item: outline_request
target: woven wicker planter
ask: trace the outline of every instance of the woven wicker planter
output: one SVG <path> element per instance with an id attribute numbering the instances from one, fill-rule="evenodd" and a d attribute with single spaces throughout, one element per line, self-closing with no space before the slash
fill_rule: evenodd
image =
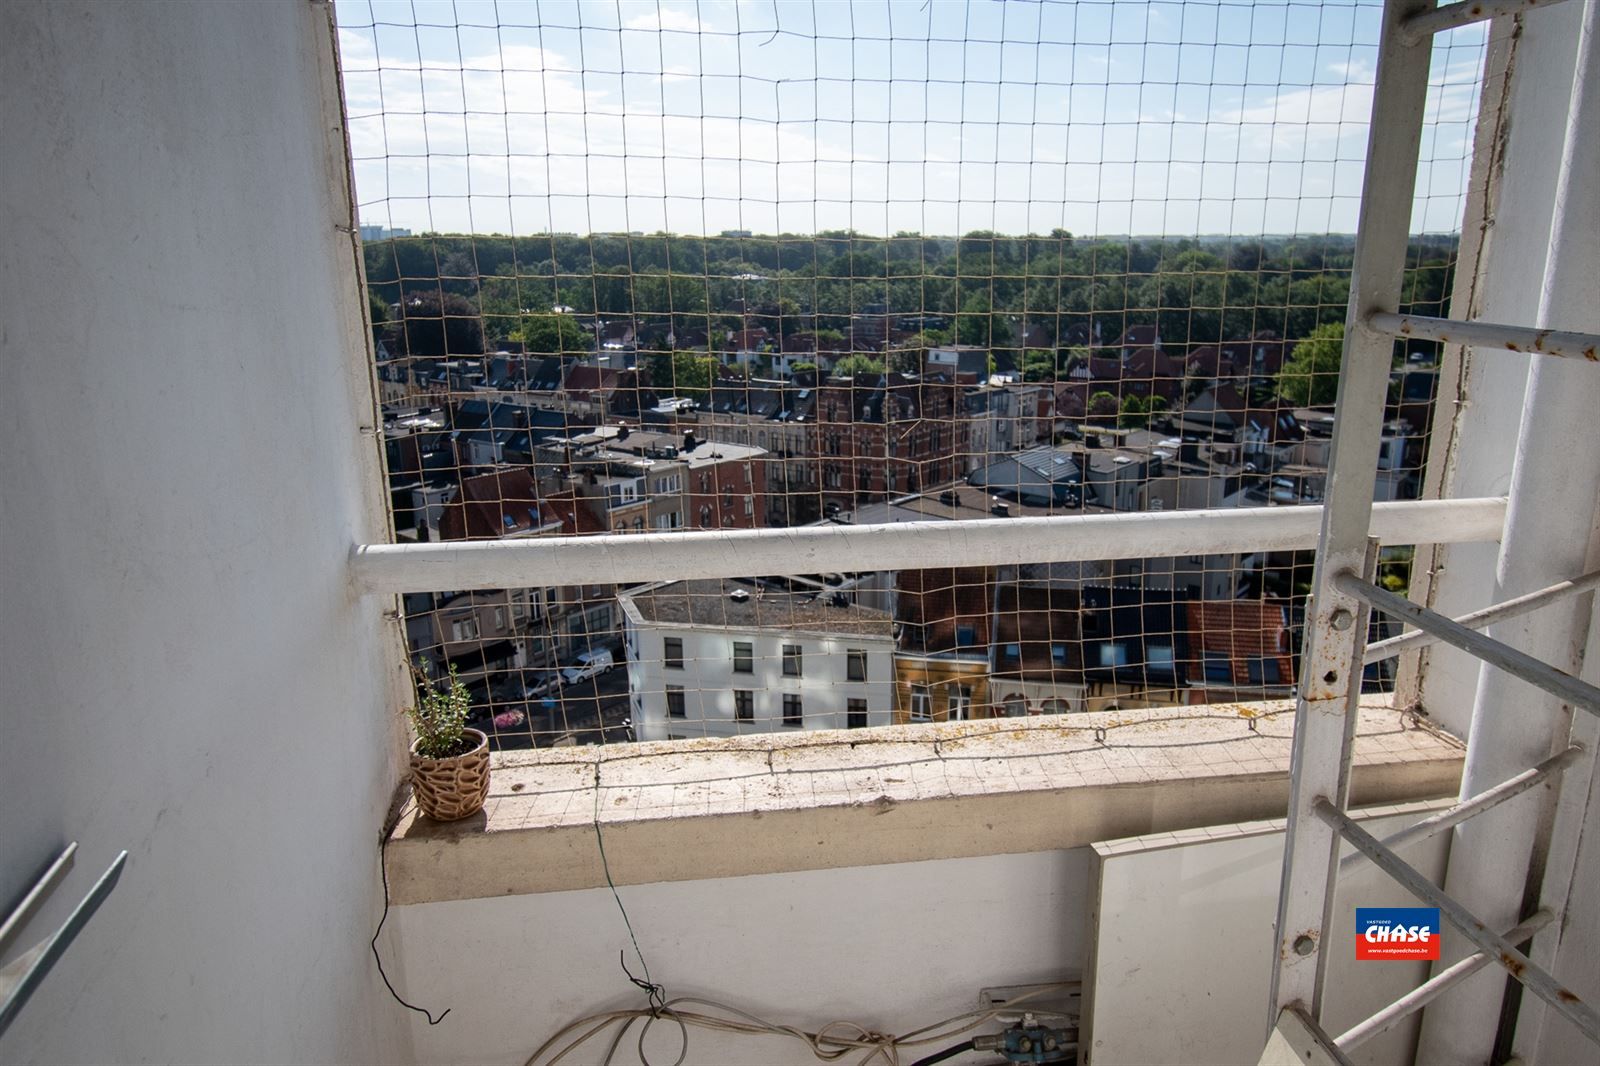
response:
<path id="1" fill-rule="evenodd" d="M 490 771 L 487 735 L 478 730 L 466 729 L 463 733 L 476 740 L 475 746 L 464 754 L 443 758 L 426 758 L 418 755 L 413 744 L 410 763 L 414 795 L 423 814 L 438 821 L 456 821 L 482 810 L 489 790 Z"/>

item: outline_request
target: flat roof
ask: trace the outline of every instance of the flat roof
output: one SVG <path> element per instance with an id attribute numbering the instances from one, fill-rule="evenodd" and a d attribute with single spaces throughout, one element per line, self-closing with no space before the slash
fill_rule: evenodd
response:
<path id="1" fill-rule="evenodd" d="M 646 588 L 623 594 L 618 598 L 631 602 L 642 620 L 653 624 L 706 626 L 735 629 L 775 629 L 872 636 L 893 639 L 893 619 L 885 612 L 852 604 L 837 605 L 831 601 L 835 593 L 830 590 L 793 592 L 751 581 L 732 579 L 702 579 Z"/>

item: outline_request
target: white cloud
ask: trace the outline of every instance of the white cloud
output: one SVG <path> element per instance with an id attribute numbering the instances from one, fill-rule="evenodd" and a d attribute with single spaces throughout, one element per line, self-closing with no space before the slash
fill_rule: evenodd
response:
<path id="1" fill-rule="evenodd" d="M 358 196 L 366 217 L 416 229 L 503 231 L 671 228 L 686 232 L 847 226 L 950 232 L 982 225 L 1014 230 L 1060 226 L 1079 231 L 1352 228 L 1372 99 L 1370 62 L 1360 57 L 1321 66 L 1307 85 L 1255 86 L 1212 84 L 1203 95 L 1152 80 L 1141 95 L 1109 83 L 1102 58 L 1089 49 L 1074 62 L 1072 86 L 1001 95 L 968 114 L 955 87 L 910 79 L 921 106 L 908 120 L 904 98 L 897 97 L 892 121 L 866 122 L 849 93 L 837 98 L 807 57 L 773 53 L 769 66 L 750 66 L 748 47 L 764 40 L 747 22 L 710 33 L 710 14 L 644 3 L 623 5 L 623 30 L 706 34 L 707 48 L 625 48 L 625 75 L 580 68 L 583 56 L 526 43 L 464 45 L 460 61 L 417 63 L 415 35 L 354 26 L 340 33 Z M 1438 57 L 1431 85 L 1425 183 L 1419 187 L 1419 222 L 1434 228 L 1451 225 L 1475 100 L 1477 51 L 1460 49 Z M 428 41 L 424 30 L 422 55 L 453 54 L 453 40 Z M 382 54 L 391 42 L 404 56 Z"/>
<path id="2" fill-rule="evenodd" d="M 642 12 L 625 19 L 622 24 L 624 29 L 648 31 L 673 31 L 697 33 L 706 29 L 697 14 L 679 9 L 658 7 L 654 10 Z"/>

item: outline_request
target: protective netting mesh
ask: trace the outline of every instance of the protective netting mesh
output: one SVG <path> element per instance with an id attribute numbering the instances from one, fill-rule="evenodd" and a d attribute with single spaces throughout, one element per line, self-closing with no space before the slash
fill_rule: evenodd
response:
<path id="1" fill-rule="evenodd" d="M 1316 504 L 1324 489 L 1381 11 L 1378 3 L 763 3 L 338 3 L 346 99 L 371 298 L 396 534 L 402 540 L 471 539 Z M 1239 553 L 1084 564 L 851 571 L 748 580 L 730 557 L 725 579 L 657 587 L 420 591 L 406 598 L 407 640 L 424 672 L 468 684 L 482 724 L 504 745 L 699 735 L 1203 702 L 1292 692 L 1310 556 Z M 1403 311 L 1448 312 L 1485 40 L 1478 26 L 1440 35 L 1435 47 Z M 1416 497 L 1432 428 L 1435 351 L 1397 344 L 1378 479 L 1379 499 Z M 1380 579 L 1403 588 L 1410 553 L 1388 548 Z"/>

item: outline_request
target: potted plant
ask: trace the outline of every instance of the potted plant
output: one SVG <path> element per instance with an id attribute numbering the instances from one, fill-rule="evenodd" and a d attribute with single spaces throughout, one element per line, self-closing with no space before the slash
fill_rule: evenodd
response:
<path id="1" fill-rule="evenodd" d="M 482 810 L 487 797 L 490 777 L 488 738 L 483 732 L 465 726 L 471 703 L 467 688 L 458 680 L 456 670 L 452 665 L 447 683 L 442 679 L 436 682 L 417 671 L 417 701 L 408 713 L 417 738 L 411 746 L 410 767 L 414 795 L 423 814 L 438 821 L 456 821 Z"/>

